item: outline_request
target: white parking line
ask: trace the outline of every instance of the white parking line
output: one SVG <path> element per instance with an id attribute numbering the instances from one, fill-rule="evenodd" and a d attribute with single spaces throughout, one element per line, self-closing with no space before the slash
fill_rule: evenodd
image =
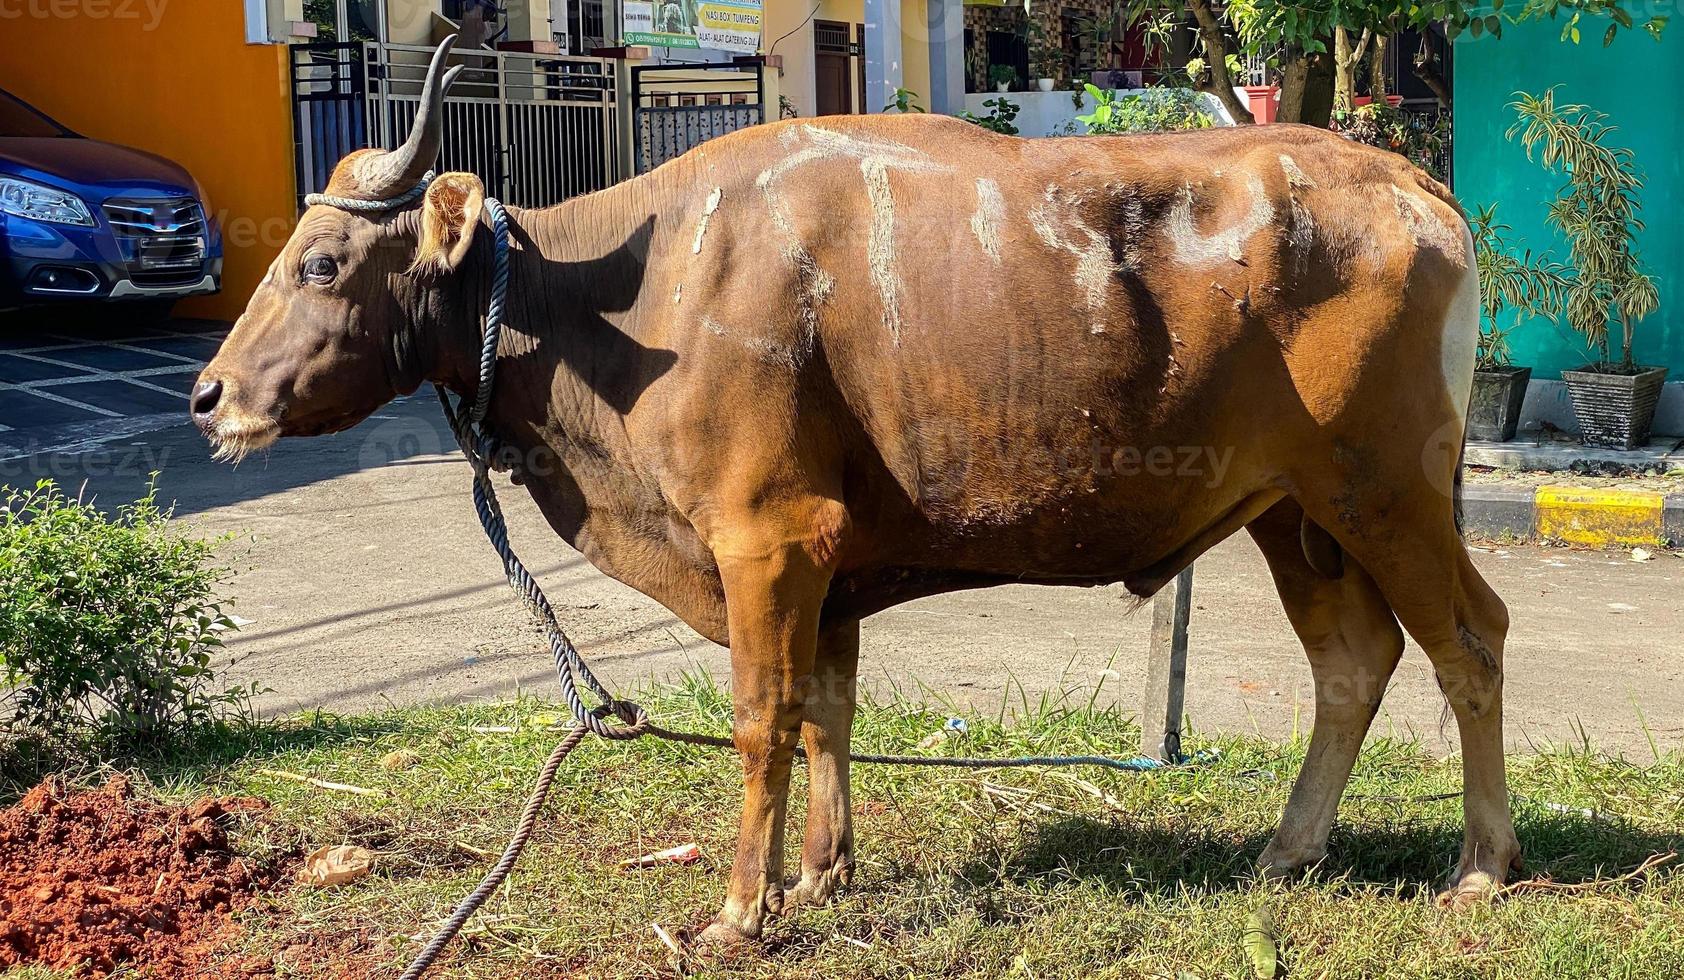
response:
<path id="1" fill-rule="evenodd" d="M 0 390 L 19 389 L 29 390 L 30 394 L 72 407 L 88 411 L 111 418 L 122 418 L 124 414 L 66 397 L 41 389 L 29 387 L 25 384 L 0 384 Z"/>
<path id="2" fill-rule="evenodd" d="M 76 370 L 77 374 L 66 377 L 17 382 L 0 382 L 0 391 L 23 390 L 43 398 L 110 418 L 124 418 L 123 414 L 87 402 L 44 390 L 50 387 L 115 380 L 121 380 L 150 390 L 186 399 L 186 392 L 145 381 L 151 376 L 175 373 L 188 369 L 204 369 L 206 362 L 188 356 L 134 346 L 133 341 L 164 339 L 179 335 L 164 337 L 135 337 L 112 341 L 88 341 L 80 343 L 47 346 L 0 352 L 16 356 L 24 360 Z M 152 367 L 112 371 L 49 356 L 52 353 L 101 346 L 150 355 L 175 362 Z M 14 431 L 14 427 L 0 425 L 0 431 Z"/>

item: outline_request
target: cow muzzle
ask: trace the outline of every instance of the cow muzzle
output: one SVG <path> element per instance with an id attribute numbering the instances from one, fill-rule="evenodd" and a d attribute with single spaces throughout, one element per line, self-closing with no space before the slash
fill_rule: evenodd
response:
<path id="1" fill-rule="evenodd" d="M 239 387 L 216 378 L 202 376 L 191 391 L 189 407 L 192 421 L 213 447 L 213 457 L 219 460 L 238 461 L 250 453 L 273 444 L 281 435 L 279 423 L 275 418 L 247 411 L 238 406 Z"/>

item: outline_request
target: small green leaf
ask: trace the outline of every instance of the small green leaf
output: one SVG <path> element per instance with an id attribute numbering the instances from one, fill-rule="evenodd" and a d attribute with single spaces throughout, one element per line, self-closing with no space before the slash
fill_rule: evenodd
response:
<path id="1" fill-rule="evenodd" d="M 1499 18 L 1494 15 L 1488 15 L 1484 20 L 1485 29 L 1489 33 L 1495 36 L 1500 35 L 1501 29 L 1501 22 Z"/>
<path id="2" fill-rule="evenodd" d="M 1243 942 L 1254 976 L 1260 980 L 1273 980 L 1278 975 L 1280 966 L 1274 920 L 1269 908 L 1265 905 L 1252 912 L 1248 918 Z"/>
<path id="3" fill-rule="evenodd" d="M 1469 26 L 1469 30 L 1472 37 L 1476 39 L 1482 36 L 1484 29 L 1484 20 L 1476 18 L 1470 21 Z"/>
<path id="4" fill-rule="evenodd" d="M 1610 24 L 1605 33 L 1603 39 L 1603 47 L 1611 46 L 1618 32 L 1618 24 Z"/>

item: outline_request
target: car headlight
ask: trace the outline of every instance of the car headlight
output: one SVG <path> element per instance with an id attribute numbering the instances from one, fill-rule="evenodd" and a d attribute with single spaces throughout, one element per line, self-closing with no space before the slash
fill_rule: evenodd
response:
<path id="1" fill-rule="evenodd" d="M 72 193 L 13 177 L 0 177 L 0 212 L 16 216 L 45 222 L 85 226 L 92 226 L 95 222 L 85 202 Z"/>

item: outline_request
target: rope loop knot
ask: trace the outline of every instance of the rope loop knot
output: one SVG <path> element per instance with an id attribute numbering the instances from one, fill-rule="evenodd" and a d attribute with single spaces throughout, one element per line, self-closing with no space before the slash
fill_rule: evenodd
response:
<path id="1" fill-rule="evenodd" d="M 636 702 L 620 699 L 614 699 L 591 710 L 590 715 L 599 722 L 611 715 L 619 720 L 620 725 L 604 725 L 602 730 L 593 729 L 596 733 L 612 740 L 629 741 L 640 737 L 647 733 L 650 727 L 650 719 L 646 710 Z"/>

